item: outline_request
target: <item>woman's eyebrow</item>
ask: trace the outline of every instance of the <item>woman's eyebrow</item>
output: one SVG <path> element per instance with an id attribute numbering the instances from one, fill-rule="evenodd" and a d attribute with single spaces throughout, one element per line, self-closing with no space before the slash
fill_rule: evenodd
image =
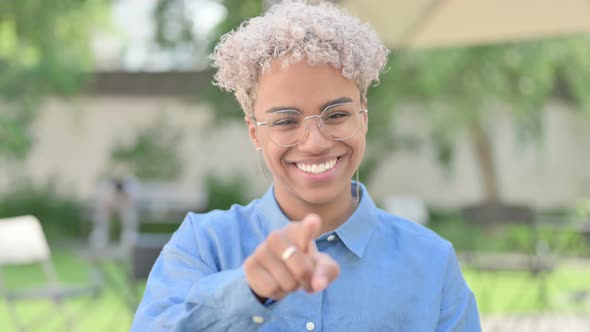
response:
<path id="1" fill-rule="evenodd" d="M 297 107 L 291 106 L 276 106 L 274 107 L 270 108 L 264 112 L 267 113 L 273 113 L 283 111 L 298 111 L 299 113 L 299 109 Z"/>
<path id="2" fill-rule="evenodd" d="M 320 110 L 321 111 L 322 111 L 327 108 L 334 105 L 346 103 L 351 103 L 353 102 L 352 98 L 344 96 L 343 96 L 327 102 L 323 104 Z"/>

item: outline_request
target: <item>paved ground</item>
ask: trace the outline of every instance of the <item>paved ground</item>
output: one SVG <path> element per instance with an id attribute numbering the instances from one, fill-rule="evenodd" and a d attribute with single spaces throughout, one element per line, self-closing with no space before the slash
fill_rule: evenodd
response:
<path id="1" fill-rule="evenodd" d="M 544 315 L 496 316 L 482 317 L 482 330 L 485 332 L 590 332 L 590 317 L 586 316 L 570 314 L 557 314 L 549 313 Z"/>

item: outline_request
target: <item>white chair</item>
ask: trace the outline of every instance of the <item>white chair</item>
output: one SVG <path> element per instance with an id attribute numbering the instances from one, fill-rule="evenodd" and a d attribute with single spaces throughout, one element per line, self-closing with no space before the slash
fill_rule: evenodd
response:
<path id="1" fill-rule="evenodd" d="M 69 331 L 78 331 L 74 316 L 66 311 L 63 300 L 85 296 L 97 296 L 101 288 L 100 278 L 95 274 L 92 282 L 87 285 L 75 286 L 68 286 L 59 282 L 56 271 L 52 262 L 50 249 L 39 220 L 35 216 L 28 215 L 11 218 L 0 218 L 0 297 L 6 301 L 9 315 L 12 319 L 18 331 L 25 331 L 45 322 L 46 317 L 24 318 L 19 315 L 15 306 L 17 302 L 28 300 L 47 300 L 54 304 L 52 308 L 61 314 Z M 26 265 L 39 264 L 45 280 L 44 284 L 33 287 L 19 288 L 8 288 L 3 273 L 9 266 Z"/>

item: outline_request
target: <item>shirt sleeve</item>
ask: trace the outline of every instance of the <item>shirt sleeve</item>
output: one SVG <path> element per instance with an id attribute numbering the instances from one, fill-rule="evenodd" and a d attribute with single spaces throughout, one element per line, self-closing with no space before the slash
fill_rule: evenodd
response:
<path id="1" fill-rule="evenodd" d="M 481 331 L 480 320 L 476 301 L 474 295 L 468 286 L 464 279 L 453 247 L 449 245 L 449 252 L 442 297 L 440 313 L 436 331 L 439 332 L 474 332 Z"/>
<path id="2" fill-rule="evenodd" d="M 200 255 L 196 236 L 189 215 L 169 242 L 163 249 L 150 274 L 143 299 L 138 308 L 131 327 L 130 332 L 187 331 L 257 331 L 262 323 L 268 320 L 271 312 L 257 300 L 248 285 L 242 267 L 217 272 L 213 263 L 208 263 Z"/>

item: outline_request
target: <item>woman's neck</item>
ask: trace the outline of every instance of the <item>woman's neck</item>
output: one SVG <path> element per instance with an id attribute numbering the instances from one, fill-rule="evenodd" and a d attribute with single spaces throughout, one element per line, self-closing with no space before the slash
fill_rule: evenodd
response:
<path id="1" fill-rule="evenodd" d="M 290 220 L 295 221 L 301 220 L 306 216 L 312 213 L 319 215 L 322 222 L 321 235 L 334 230 L 341 226 L 354 212 L 357 206 L 357 200 L 351 195 L 349 190 L 340 198 L 324 204 L 314 204 L 299 198 L 288 195 L 288 197 L 277 197 L 277 201 L 283 212 Z"/>

